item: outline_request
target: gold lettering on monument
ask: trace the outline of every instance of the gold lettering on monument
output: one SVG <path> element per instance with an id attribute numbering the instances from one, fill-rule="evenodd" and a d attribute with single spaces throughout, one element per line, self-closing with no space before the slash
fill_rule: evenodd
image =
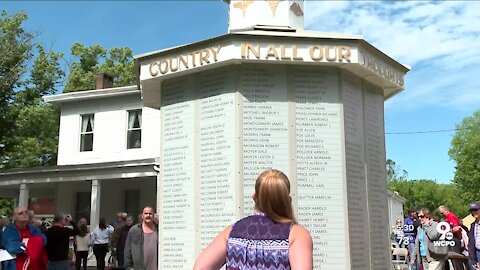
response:
<path id="1" fill-rule="evenodd" d="M 233 6 L 234 8 L 238 8 L 242 10 L 243 16 L 244 18 L 246 15 L 246 9 L 247 9 L 249 5 L 253 3 L 253 0 L 241 0 L 243 1 L 238 1 L 238 3 L 234 3 Z"/>
<path id="2" fill-rule="evenodd" d="M 238 1 L 232 5 L 235 8 L 241 9 L 243 17 L 247 16 L 246 15 L 246 12 L 248 8 L 254 1 L 252 0 L 240 0 L 242 1 Z M 275 17 L 276 13 L 276 11 L 280 2 L 284 0 L 267 0 L 268 3 L 273 16 Z M 297 8 L 297 12 L 298 14 L 298 10 Z"/>
<path id="3" fill-rule="evenodd" d="M 248 59 L 283 61 L 302 61 L 351 63 L 351 48 L 347 46 L 323 45 L 312 45 L 300 50 L 298 45 L 272 44 L 264 45 L 248 43 L 240 43 L 240 55 L 241 59 L 250 60 Z M 149 72 L 152 77 L 180 71 L 207 65 L 218 62 L 221 46 L 217 47 L 210 47 L 180 54 L 175 56 L 165 57 L 150 63 L 149 68 Z M 369 68 L 382 73 L 386 73 L 386 77 L 390 76 L 389 71 L 385 71 L 383 67 L 377 68 L 378 65 L 373 64 L 372 58 L 367 55 L 362 55 L 363 65 Z"/>
<path id="4" fill-rule="evenodd" d="M 258 59 L 260 59 L 260 47 L 258 44 L 256 48 L 250 44 L 248 43 L 242 43 L 241 46 L 241 58 L 244 59 L 250 59 L 250 52 Z"/>
<path id="5" fill-rule="evenodd" d="M 150 75 L 153 77 L 160 75 L 158 74 L 164 75 L 170 72 L 175 72 L 195 67 L 209 64 L 218 61 L 218 54 L 221 47 L 211 47 L 207 48 L 185 54 L 178 55 L 174 57 L 161 59 L 150 64 L 149 69 Z"/>
<path id="6" fill-rule="evenodd" d="M 275 18 L 275 14 L 279 4 L 282 0 L 268 0 L 269 5 L 272 12 L 272 14 Z"/>
<path id="7" fill-rule="evenodd" d="M 359 50 L 359 58 L 358 63 L 368 69 L 380 76 L 400 86 L 404 86 L 404 74 L 395 69 L 390 65 L 366 51 Z"/>
<path id="8" fill-rule="evenodd" d="M 316 46 L 311 46 L 309 49 L 309 53 L 312 60 L 317 61 L 321 61 L 323 58 L 323 46 L 319 46 L 315 45 Z"/>
<path id="9" fill-rule="evenodd" d="M 268 49 L 267 54 L 265 58 L 265 59 L 269 59 L 269 57 L 273 57 L 278 60 L 279 58 L 278 53 L 277 53 L 275 45 L 270 45 Z"/>
<path id="10" fill-rule="evenodd" d="M 241 59 L 252 59 L 254 56 L 256 59 L 275 60 L 293 60 L 295 61 L 307 59 L 306 56 L 302 56 L 298 50 L 298 45 L 292 45 L 291 46 L 285 45 L 269 44 L 268 47 L 261 48 L 259 44 L 255 46 L 249 43 L 241 43 Z M 308 57 L 313 61 L 317 62 L 321 61 L 332 62 L 344 62 L 351 63 L 351 48 L 347 46 L 329 46 L 313 45 L 308 48 Z"/>

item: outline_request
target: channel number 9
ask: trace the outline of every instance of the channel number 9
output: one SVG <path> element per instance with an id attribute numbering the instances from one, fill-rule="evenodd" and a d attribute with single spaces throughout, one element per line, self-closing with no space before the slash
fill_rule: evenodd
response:
<path id="1" fill-rule="evenodd" d="M 449 240 L 453 239 L 453 233 L 449 230 L 451 230 L 451 227 L 449 223 L 442 221 L 444 222 L 439 222 L 436 227 L 437 231 L 440 235 L 440 240 Z"/>

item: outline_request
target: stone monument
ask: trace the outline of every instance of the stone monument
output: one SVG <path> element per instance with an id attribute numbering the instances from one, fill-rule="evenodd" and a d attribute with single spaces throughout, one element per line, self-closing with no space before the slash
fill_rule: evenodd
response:
<path id="1" fill-rule="evenodd" d="M 275 168 L 284 171 L 291 181 L 293 203 L 299 222 L 310 230 L 314 243 L 314 269 L 373 269 L 384 270 L 390 268 L 389 238 L 385 162 L 384 115 L 384 101 L 404 88 L 404 75 L 409 69 L 386 55 L 358 36 L 307 31 L 303 30 L 303 1 L 226 1 L 230 6 L 230 25 L 228 34 L 186 45 L 136 56 L 136 61 L 144 104 L 161 110 L 161 150 L 157 208 L 160 217 L 159 268 L 164 269 L 191 269 L 196 258 L 222 228 L 252 212 L 253 202 L 251 198 L 256 178 L 264 169 Z"/>

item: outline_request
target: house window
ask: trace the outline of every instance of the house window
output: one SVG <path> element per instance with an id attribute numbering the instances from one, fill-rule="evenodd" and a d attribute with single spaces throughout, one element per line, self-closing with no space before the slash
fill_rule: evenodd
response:
<path id="1" fill-rule="evenodd" d="M 130 110 L 132 111 L 128 111 L 128 117 L 127 138 L 127 149 L 140 148 L 141 148 L 141 135 L 142 115 L 142 111 L 140 110 Z"/>
<path id="2" fill-rule="evenodd" d="M 94 119 L 94 114 L 87 114 L 81 116 L 82 121 L 81 126 L 80 150 L 81 152 L 88 151 L 92 151 L 93 147 L 93 143 Z"/>

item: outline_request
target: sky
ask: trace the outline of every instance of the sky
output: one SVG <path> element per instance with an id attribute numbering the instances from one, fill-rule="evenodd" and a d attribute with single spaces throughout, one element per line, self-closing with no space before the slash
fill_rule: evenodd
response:
<path id="1" fill-rule="evenodd" d="M 318 31 L 360 35 L 368 42 L 402 64 L 409 65 L 413 69 L 406 75 L 405 90 L 385 102 L 385 122 L 387 158 L 394 160 L 402 169 L 407 171 L 409 179 L 434 179 L 441 183 L 448 183 L 454 178 L 455 164 L 449 159 L 448 152 L 454 131 L 434 132 L 429 131 L 453 130 L 462 119 L 480 108 L 480 49 L 480 2 L 473 1 L 305 1 L 305 29 Z M 219 0 L 205 1 L 0 1 L 0 8 L 12 12 L 24 11 L 30 16 L 24 25 L 25 29 L 39 33 L 37 39 L 50 49 L 65 54 L 64 65 L 73 60 L 70 51 L 72 43 L 78 42 L 88 45 L 99 44 L 105 48 L 129 46 L 135 55 L 198 41 L 224 34 L 228 32 L 228 5 Z"/>

